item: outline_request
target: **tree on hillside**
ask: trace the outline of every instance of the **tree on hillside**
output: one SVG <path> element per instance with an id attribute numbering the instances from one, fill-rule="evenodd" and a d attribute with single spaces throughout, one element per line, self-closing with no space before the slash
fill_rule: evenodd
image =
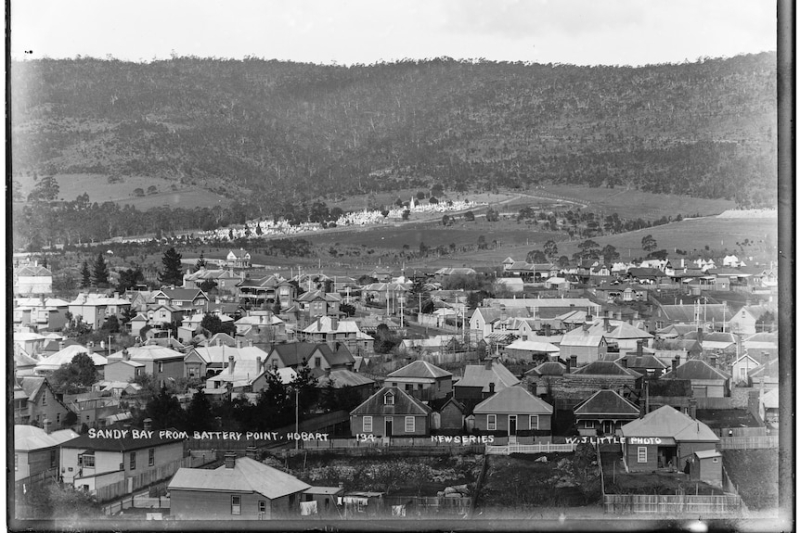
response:
<path id="1" fill-rule="evenodd" d="M 162 260 L 163 270 L 160 271 L 158 278 L 159 282 L 163 285 L 170 285 L 181 286 L 183 282 L 183 275 L 181 259 L 182 259 L 182 255 L 176 251 L 174 247 L 172 247 L 163 254 Z"/>
<path id="2" fill-rule="evenodd" d="M 565 269 L 563 268 L 567 268 L 570 266 L 570 262 L 569 258 L 565 255 L 563 255 L 558 258 L 557 265 L 560 268 Z"/>
<path id="3" fill-rule="evenodd" d="M 310 413 L 316 405 L 319 395 L 318 380 L 314 375 L 308 364 L 303 364 L 298 367 L 295 377 L 289 386 L 293 394 L 293 399 L 299 402 L 299 410 L 301 415 Z"/>
<path id="4" fill-rule="evenodd" d="M 219 316 L 210 313 L 206 313 L 200 323 L 200 327 L 208 331 L 213 335 L 219 333 L 225 333 L 232 336 L 235 332 L 235 326 L 233 322 L 223 323 Z"/>
<path id="5" fill-rule="evenodd" d="M 120 270 L 116 290 L 121 293 L 134 289 L 138 285 L 143 284 L 145 280 L 144 275 L 140 267 L 135 267 L 135 268 Z"/>
<path id="6" fill-rule="evenodd" d="M 558 248 L 556 243 L 552 240 L 548 240 L 544 245 L 544 254 L 548 259 L 552 261 L 558 254 Z"/>
<path id="7" fill-rule="evenodd" d="M 99 287 L 107 286 L 109 279 L 109 274 L 108 267 L 103 256 L 102 252 L 98 254 L 93 267 L 93 276 L 94 284 Z"/>
<path id="8" fill-rule="evenodd" d="M 52 176 L 44 176 L 36 184 L 28 197 L 28 202 L 33 202 L 42 201 L 47 202 L 57 200 L 60 190 L 57 180 Z"/>
<path id="9" fill-rule="evenodd" d="M 642 238 L 641 245 L 642 245 L 642 249 L 649 252 L 654 250 L 658 247 L 657 242 L 652 235 L 648 234 Z"/>
<path id="10" fill-rule="evenodd" d="M 464 213 L 464 217 L 465 221 L 472 222 L 475 220 L 475 216 L 473 212 L 471 211 L 466 211 L 468 212 Z"/>
<path id="11" fill-rule="evenodd" d="M 410 215 L 410 211 L 409 209 L 405 209 L 402 213 L 401 218 L 405 221 L 409 220 Z"/>
<path id="12" fill-rule="evenodd" d="M 526 262 L 531 263 L 546 263 L 548 259 L 544 252 L 540 250 L 530 250 L 526 256 Z"/>
<path id="13" fill-rule="evenodd" d="M 218 286 L 217 282 L 212 279 L 207 279 L 198 285 L 198 288 L 205 292 L 205 293 L 209 293 L 213 290 Z"/>
<path id="14" fill-rule="evenodd" d="M 81 288 L 87 288 L 91 286 L 91 272 L 88 265 L 88 261 L 84 261 L 82 265 L 81 274 Z"/>
<path id="15" fill-rule="evenodd" d="M 195 264 L 195 271 L 201 270 L 202 269 L 207 268 L 207 262 L 204 258 L 204 255 L 202 251 L 201 251 L 200 255 Z"/>
<path id="16" fill-rule="evenodd" d="M 491 207 L 487 209 L 486 216 L 486 220 L 489 222 L 495 222 L 499 220 L 499 212 Z"/>
<path id="17" fill-rule="evenodd" d="M 174 395 L 167 391 L 166 387 L 162 387 L 159 393 L 147 403 L 144 413 L 144 417 L 152 419 L 152 428 L 156 430 L 163 429 L 183 429 L 185 426 L 186 415 L 181 406 L 178 400 Z"/>
<path id="18" fill-rule="evenodd" d="M 619 253 L 613 245 L 608 244 L 602 249 L 600 253 L 604 258 L 605 262 L 613 262 L 619 259 L 620 255 Z"/>
<path id="19" fill-rule="evenodd" d="M 97 371 L 94 362 L 87 353 L 77 353 L 69 363 L 55 370 L 51 375 L 48 380 L 51 386 L 57 393 L 64 394 L 72 394 L 82 392 L 91 387 L 97 380 Z"/>

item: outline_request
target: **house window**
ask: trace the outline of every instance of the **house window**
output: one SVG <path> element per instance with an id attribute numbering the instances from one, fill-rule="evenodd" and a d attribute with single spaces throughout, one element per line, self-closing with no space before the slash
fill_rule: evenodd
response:
<path id="1" fill-rule="evenodd" d="M 154 448 L 150 448 L 148 452 L 148 466 L 154 466 L 155 459 L 154 454 L 155 456 L 155 452 Z"/>
<path id="2" fill-rule="evenodd" d="M 384 395 L 384 404 L 389 405 L 394 405 L 395 401 L 394 394 L 390 393 L 388 393 Z"/>
<path id="3" fill-rule="evenodd" d="M 231 495 L 231 515 L 241 515 L 241 496 L 235 495 Z"/>
<path id="4" fill-rule="evenodd" d="M 413 385 L 409 384 L 406 384 L 405 386 L 405 390 L 408 391 L 412 391 L 413 389 Z"/>
<path id="5" fill-rule="evenodd" d="M 637 461 L 640 463 L 647 463 L 647 447 L 645 446 L 643 447 L 638 447 L 637 452 Z"/>
<path id="6" fill-rule="evenodd" d="M 320 357 L 316 357 L 314 361 L 314 365 L 316 368 L 320 368 L 321 366 L 321 359 Z"/>
<path id="7" fill-rule="evenodd" d="M 584 428 L 587 429 L 594 429 L 595 427 L 595 421 L 591 420 L 585 420 L 584 423 Z"/>
<path id="8" fill-rule="evenodd" d="M 84 455 L 80 457 L 82 466 L 88 468 L 94 468 L 95 466 L 95 456 L 93 455 Z"/>
<path id="9" fill-rule="evenodd" d="M 130 470 L 135 470 L 136 468 L 136 452 L 131 452 L 130 455 Z"/>
<path id="10" fill-rule="evenodd" d="M 50 468 L 54 468 L 57 466 L 56 457 L 56 450 L 51 450 L 50 453 Z"/>
<path id="11" fill-rule="evenodd" d="M 406 416 L 405 419 L 405 432 L 408 433 L 413 433 L 415 430 L 415 417 L 413 416 Z"/>
<path id="12" fill-rule="evenodd" d="M 60 424 L 60 413 L 57 413 L 56 418 L 56 423 L 59 424 Z"/>
<path id="13" fill-rule="evenodd" d="M 42 397 L 42 406 L 46 406 L 47 404 L 47 395 L 45 392 Z"/>
<path id="14" fill-rule="evenodd" d="M 371 433 L 372 431 L 372 416 L 364 416 L 363 419 L 363 432 L 366 433 Z"/>
<path id="15" fill-rule="evenodd" d="M 538 415 L 530 415 L 529 424 L 529 429 L 539 429 L 539 419 Z"/>
<path id="16" fill-rule="evenodd" d="M 740 378 L 744 379 L 746 376 L 746 369 L 745 367 L 741 367 L 740 370 Z"/>
<path id="17" fill-rule="evenodd" d="M 266 513 L 266 501 L 264 500 L 259 500 L 258 503 L 258 511 L 261 515 L 261 513 Z"/>
<path id="18" fill-rule="evenodd" d="M 490 414 L 488 415 L 487 416 L 487 430 L 492 431 L 496 430 L 496 415 L 494 414 Z"/>

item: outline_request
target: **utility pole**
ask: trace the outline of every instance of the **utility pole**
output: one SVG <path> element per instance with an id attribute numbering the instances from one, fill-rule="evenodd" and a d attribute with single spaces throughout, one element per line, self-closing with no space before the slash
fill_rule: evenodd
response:
<path id="1" fill-rule="evenodd" d="M 298 450 L 299 448 L 299 388 L 296 387 L 295 391 L 296 397 L 296 421 L 295 442 L 295 449 Z"/>

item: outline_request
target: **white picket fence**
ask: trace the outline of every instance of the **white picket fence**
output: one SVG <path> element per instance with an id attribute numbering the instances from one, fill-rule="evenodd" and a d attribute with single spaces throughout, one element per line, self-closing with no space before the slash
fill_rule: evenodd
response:
<path id="1" fill-rule="evenodd" d="M 577 444 L 572 443 L 568 444 L 534 444 L 530 445 L 512 444 L 504 446 L 496 446 L 486 445 L 486 454 L 507 455 L 514 453 L 532 454 L 537 453 L 570 453 L 575 451 Z"/>

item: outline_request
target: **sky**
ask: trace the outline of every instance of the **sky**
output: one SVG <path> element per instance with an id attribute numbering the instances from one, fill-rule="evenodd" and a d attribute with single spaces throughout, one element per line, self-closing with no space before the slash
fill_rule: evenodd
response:
<path id="1" fill-rule="evenodd" d="M 729 57 L 739 54 L 776 50 L 776 4 L 769 0 L 220 0 L 13 0 L 11 7 L 11 58 L 70 58 L 80 55 L 140 62 L 189 55 L 240 59 L 246 56 L 327 64 L 347 64 L 440 57 L 589 65 L 641 65 L 651 63 L 694 61 L 701 57 Z"/>

